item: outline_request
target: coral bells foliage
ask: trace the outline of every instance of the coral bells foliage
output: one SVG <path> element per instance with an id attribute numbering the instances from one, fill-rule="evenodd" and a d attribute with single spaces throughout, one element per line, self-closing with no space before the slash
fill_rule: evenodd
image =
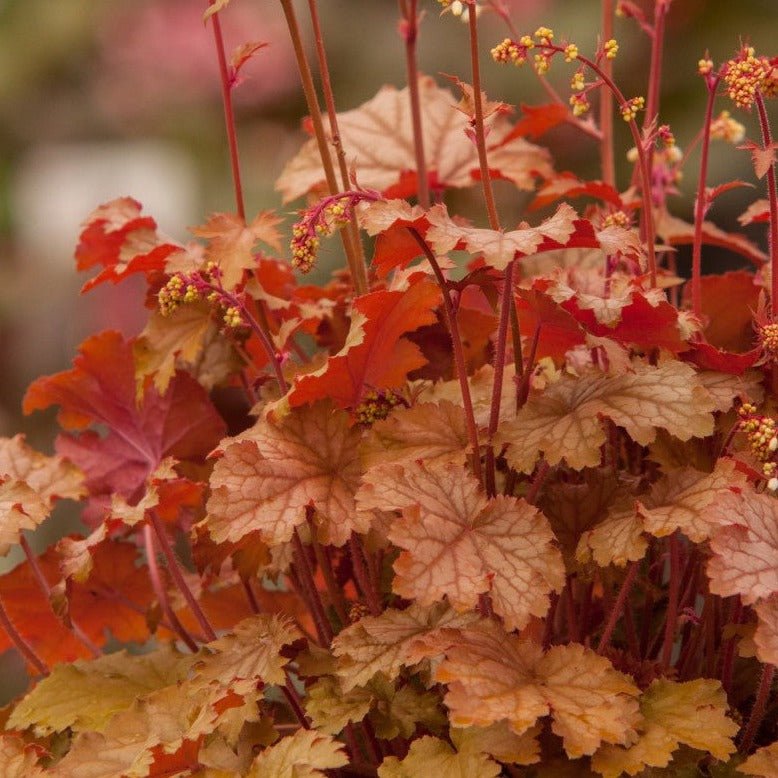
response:
<path id="1" fill-rule="evenodd" d="M 290 1 L 283 0 L 307 93 L 312 137 L 287 164 L 276 186 L 298 213 L 286 235 L 272 210 L 248 219 L 239 176 L 235 176 L 235 211 L 212 214 L 184 245 L 167 239 L 129 196 L 101 205 L 86 219 L 76 252 L 78 269 L 96 271 L 84 289 L 138 275 L 147 282 L 148 323 L 133 339 L 104 331 L 84 341 L 69 370 L 35 380 L 24 398 L 25 413 L 57 407 L 60 430 L 53 455 L 38 454 L 20 435 L 0 442 L 0 553 L 18 547 L 22 562 L 0 576 L 0 641 L 25 661 L 30 685 L 6 710 L 0 744 L 0 775 L 98 778 L 192 776 L 201 778 L 595 776 L 778 775 L 778 369 L 778 203 L 767 99 L 775 93 L 775 60 L 747 46 L 718 66 L 707 53 L 689 73 L 709 101 L 696 141 L 675 136 L 660 107 L 665 2 L 649 18 L 634 3 L 618 3 L 620 13 L 636 23 L 634 45 L 655 47 L 645 97 L 619 91 L 619 42 L 606 38 L 590 53 L 546 27 L 518 35 L 503 2 L 442 2 L 428 24 L 464 23 L 476 54 L 481 17 L 494 12 L 511 36 L 491 44 L 495 63 L 535 66 L 514 78 L 558 79 L 551 103 L 520 108 L 487 97 L 478 56 L 453 81 L 457 95 L 415 69 L 422 11 L 416 2 L 400 2 L 408 66 L 407 87 L 383 87 L 364 105 L 337 112 L 323 60 L 308 63 Z M 755 200 L 741 218 L 760 243 L 704 220 L 718 196 L 745 182 L 708 182 L 709 153 L 730 154 L 749 133 Z M 556 169 L 543 135 L 561 123 L 603 167 L 594 181 Z M 61 537 L 37 555 L 29 538 L 42 523 L 56 534 L 58 500 L 81 504 L 85 533 Z M 702 144 L 694 223 L 672 215 L 691 169 L 690 150 Z M 711 243 L 751 266 L 719 275 L 703 274 Z M 304 282 L 326 240 L 338 262 L 321 287 Z M 622 115 L 635 147 L 613 167 L 612 118 Z M 220 15 L 231 13 L 228 0 L 201 9 L 221 51 Z M 676 275 L 675 246 L 692 246 L 692 277 Z M 229 99 L 226 134 L 234 171 L 240 162 Z M 240 83 L 222 66 L 225 95 Z M 261 44 L 247 44 L 240 55 L 261 55 Z M 503 217 L 527 203 L 519 221 Z M 310 23 L 320 33 L 316 1 Z"/>

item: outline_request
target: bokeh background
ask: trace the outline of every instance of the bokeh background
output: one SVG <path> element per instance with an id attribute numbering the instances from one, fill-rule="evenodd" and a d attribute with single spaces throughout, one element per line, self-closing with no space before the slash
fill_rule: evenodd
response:
<path id="1" fill-rule="evenodd" d="M 233 209 L 218 73 L 211 31 L 201 21 L 207 0 L 0 0 L 0 434 L 26 433 L 30 442 L 50 452 L 54 433 L 51 415 L 22 418 L 19 407 L 26 385 L 37 376 L 67 368 L 80 342 L 88 335 L 111 326 L 131 336 L 143 328 L 142 292 L 136 283 L 100 288 L 83 297 L 72 257 L 81 221 L 99 204 L 124 194 L 136 197 L 170 237 L 186 240 L 188 226 L 202 223 L 211 211 Z M 221 16 L 228 50 L 251 39 L 270 43 L 245 69 L 246 80 L 234 92 L 248 213 L 271 207 L 291 214 L 295 205 L 282 207 L 272 183 L 305 138 L 299 127 L 305 108 L 280 6 L 275 0 L 233 0 Z M 778 27 L 777 0 L 673 0 L 668 21 L 661 120 L 670 123 L 681 146 L 700 128 L 705 96 L 695 65 L 707 49 L 717 64 L 732 54 L 743 41 L 750 41 L 760 53 L 773 55 Z M 383 83 L 405 86 L 403 47 L 397 33 L 397 0 L 319 0 L 338 109 L 347 110 L 370 98 Z M 592 53 L 599 29 L 600 0 L 509 0 L 517 28 L 530 33 L 543 23 Z M 435 0 L 419 0 L 425 12 L 419 45 L 420 68 L 428 74 L 449 73 L 470 81 L 466 26 L 452 16 L 440 17 Z M 483 83 L 489 97 L 514 104 L 542 102 L 541 91 L 530 69 L 498 68 L 488 58 L 488 50 L 507 33 L 497 17 L 482 16 Z M 644 94 L 650 44 L 632 20 L 616 20 L 615 34 L 621 46 L 614 72 L 626 95 Z M 559 169 L 597 175 L 597 148 L 568 129 L 547 135 Z M 736 178 L 754 181 L 747 153 L 720 146 L 714 156 L 710 182 Z M 717 204 L 713 217 L 730 229 L 754 193 L 734 192 Z M 690 215 L 696 177 L 695 155 L 675 204 L 678 215 Z M 522 198 L 502 188 L 501 212 L 506 220 L 521 217 Z M 561 62 L 553 67 L 549 78 L 566 95 L 570 72 Z M 630 144 L 623 126 L 618 128 L 622 187 L 630 170 L 623 157 Z M 759 136 L 753 116 L 741 115 L 751 137 Z M 0 681 L 0 698 L 8 699 L 15 685 Z M 307 20 L 307 1 L 296 3 L 302 25 Z M 45 544 L 62 526 L 50 526 L 38 543 Z M 13 657 L 3 658 L 13 674 L 21 668 Z M 476 191 L 471 197 L 475 215 L 479 214 Z M 648 10 L 655 0 L 636 1 Z M 13 555 L 0 564 L 15 564 Z M 763 240 L 758 229 L 750 237 Z"/>

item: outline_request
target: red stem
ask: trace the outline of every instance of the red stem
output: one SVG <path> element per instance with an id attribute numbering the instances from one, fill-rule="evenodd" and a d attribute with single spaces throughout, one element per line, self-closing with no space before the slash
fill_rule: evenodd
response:
<path id="1" fill-rule="evenodd" d="M 697 194 L 695 205 L 694 236 L 692 252 L 692 269 L 691 288 L 692 308 L 694 315 L 700 315 L 702 291 L 701 287 L 702 239 L 703 224 L 707 202 L 705 185 L 707 177 L 709 160 L 710 134 L 716 91 L 721 77 L 717 75 L 712 80 L 706 80 L 708 95 L 704 124 L 701 132 L 702 139 L 701 158 Z"/>
<path id="2" fill-rule="evenodd" d="M 732 677 L 734 666 L 735 653 L 738 640 L 734 634 L 725 644 L 723 653 L 721 675 L 720 675 L 723 688 L 728 695 L 731 691 Z M 729 623 L 734 626 L 740 623 L 743 613 L 743 607 L 740 598 L 736 596 L 730 615 Z"/>
<path id="3" fill-rule="evenodd" d="M 776 191 L 776 185 L 775 164 L 771 163 L 767 171 L 767 187 L 770 212 L 769 239 L 769 245 L 771 269 L 771 313 L 775 316 L 778 298 L 778 195 Z M 757 107 L 764 148 L 769 150 L 772 146 L 772 135 L 768 117 L 762 94 L 757 91 L 755 100 Z"/>
<path id="4" fill-rule="evenodd" d="M 302 702 L 298 693 L 289 677 L 287 671 L 285 685 L 280 687 L 291 708 L 299 722 L 304 729 L 312 729 L 305 712 Z"/>
<path id="5" fill-rule="evenodd" d="M 36 669 L 39 674 L 45 676 L 49 675 L 49 669 L 45 662 L 39 657 L 33 648 L 16 629 L 7 613 L 0 597 L 0 624 L 4 629 L 16 648 L 27 661 L 31 665 Z"/>
<path id="6" fill-rule="evenodd" d="M 625 604 L 636 578 L 640 562 L 636 561 L 630 564 L 616 599 L 612 607 L 596 650 L 597 653 L 602 653 L 609 643 L 618 621 L 625 606 Z"/>
<path id="7" fill-rule="evenodd" d="M 409 226 L 408 231 L 414 238 L 422 249 L 431 266 L 442 293 L 443 309 L 452 344 L 452 350 L 461 391 L 470 443 L 473 450 L 471 459 L 474 474 L 479 481 L 483 483 L 480 456 L 480 447 L 477 426 L 475 420 L 461 338 L 459 333 L 456 315 L 452 305 L 446 280 L 433 252 L 425 240 L 415 228 Z"/>
<path id="8" fill-rule="evenodd" d="M 664 638 L 661 651 L 661 663 L 665 669 L 669 668 L 671 662 L 673 645 L 677 626 L 681 580 L 680 549 L 680 542 L 677 530 L 669 539 L 670 564 L 669 577 L 669 600 L 666 614 Z"/>
<path id="9" fill-rule="evenodd" d="M 477 21 L 477 17 L 474 0 L 468 0 L 468 21 L 469 25 L 473 96 L 475 113 L 474 124 L 475 137 L 478 154 L 481 180 L 489 222 L 491 229 L 496 230 L 500 228 L 494 197 L 488 165 L 485 138 L 483 109 L 481 89 Z"/>
<path id="10" fill-rule="evenodd" d="M 417 195 L 419 205 L 425 209 L 430 208 L 430 194 L 425 152 L 423 138 L 423 130 L 419 90 L 419 76 L 417 58 L 418 21 L 417 0 L 399 0 L 400 10 L 403 17 L 401 33 L 405 43 L 406 67 L 410 101 L 415 159 L 417 172 Z"/>
<path id="11" fill-rule="evenodd" d="M 376 616 L 381 615 L 382 609 L 378 595 L 372 584 L 371 578 L 366 567 L 362 545 L 357 535 L 352 532 L 349 541 L 349 548 L 351 555 L 352 567 L 356 581 L 364 596 L 371 615 Z"/>
<path id="12" fill-rule="evenodd" d="M 322 645 L 329 645 L 333 637 L 333 632 L 318 590 L 316 586 L 310 561 L 297 529 L 295 529 L 292 538 L 294 557 L 302 590 L 305 595 L 312 613 Z"/>
<path id="13" fill-rule="evenodd" d="M 748 721 L 746 727 L 743 732 L 739 750 L 743 753 L 747 753 L 751 748 L 755 737 L 762 722 L 769 698 L 775 673 L 775 665 L 764 665 L 755 701 Z"/>
<path id="14" fill-rule="evenodd" d="M 162 551 L 167 563 L 167 567 L 177 587 L 183 596 L 201 628 L 208 641 L 216 640 L 217 636 L 213 628 L 185 580 L 179 563 L 174 553 L 163 524 L 155 510 L 149 510 L 148 515 Z"/>
<path id="15" fill-rule="evenodd" d="M 314 37 L 320 76 L 330 130 L 331 140 L 336 152 L 343 191 L 348 190 L 351 186 L 345 152 L 339 130 L 336 108 L 324 42 L 316 0 L 308 0 L 309 9 Z M 357 272 L 359 277 L 354 279 L 357 294 L 365 294 L 368 290 L 367 272 L 356 214 L 352 209 L 349 220 L 349 234 L 348 241 L 356 261 L 351 269 Z"/>
<path id="16" fill-rule="evenodd" d="M 160 571 L 157 560 L 153 532 L 150 525 L 145 524 L 143 528 L 144 542 L 150 579 L 160 605 L 167 618 L 169 625 L 176 633 L 192 652 L 197 652 L 199 646 L 180 621 L 171 606 Z"/>
<path id="17" fill-rule="evenodd" d="M 24 534 L 20 532 L 20 544 L 41 590 L 53 611 L 53 606 L 51 594 L 51 588 L 40 566 L 37 558 L 33 552 Z M 102 653 L 100 649 L 79 626 L 70 618 L 70 626 L 71 630 L 78 640 L 96 657 L 100 656 Z"/>
<path id="18" fill-rule="evenodd" d="M 615 187 L 615 167 L 613 131 L 614 127 L 613 104 L 613 93 L 609 90 L 601 90 L 600 94 L 599 117 L 599 122 L 601 134 L 600 143 L 600 155 L 602 179 L 606 183 Z M 602 13 L 601 22 L 603 40 L 609 40 L 613 38 L 613 0 L 602 0 L 601 9 Z M 603 68 L 608 77 L 612 77 L 612 61 L 606 59 Z"/>
<path id="19" fill-rule="evenodd" d="M 497 339 L 494 361 L 494 373 L 488 430 L 488 442 L 486 451 L 485 472 L 487 493 L 492 497 L 495 493 L 495 460 L 493 438 L 497 430 L 500 415 L 502 390 L 504 375 L 505 358 L 507 346 L 507 335 L 512 305 L 513 282 L 516 259 L 506 267 L 504 276 L 500 307 L 500 316 L 498 324 Z"/>
<path id="20" fill-rule="evenodd" d="M 211 15 L 211 19 L 218 59 L 220 75 L 222 98 L 229 149 L 237 212 L 240 218 L 245 222 L 245 210 L 240 171 L 234 115 L 231 96 L 231 88 L 218 11 Z M 214 4 L 215 0 L 209 0 L 209 7 Z"/>

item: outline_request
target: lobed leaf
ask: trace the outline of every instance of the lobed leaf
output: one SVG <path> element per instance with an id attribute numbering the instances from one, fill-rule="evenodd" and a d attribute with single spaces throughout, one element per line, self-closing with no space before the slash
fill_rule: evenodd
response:
<path id="1" fill-rule="evenodd" d="M 427 466 L 420 464 L 406 467 L 394 465 L 378 468 L 367 474 L 357 502 L 364 508 L 401 509 L 404 515 L 392 523 L 388 534 L 391 541 L 403 551 L 394 563 L 394 591 L 425 606 L 445 597 L 458 612 L 476 607 L 480 594 L 490 593 L 495 612 L 502 617 L 509 629 L 522 629 L 532 616 L 544 616 L 548 608 L 550 592 L 561 590 L 564 584 L 564 566 L 548 522 L 538 510 L 521 499 L 501 496 L 490 500 L 481 492 L 477 481 L 463 466 L 451 465 Z"/>
<path id="2" fill-rule="evenodd" d="M 497 778 L 502 768 L 483 752 L 468 750 L 463 752 L 455 751 L 446 741 L 430 736 L 426 736 L 412 742 L 407 755 L 401 760 L 396 757 L 386 757 L 377 770 L 379 778 L 416 778 L 423 775 L 451 776 L 453 778 Z"/>
<path id="3" fill-rule="evenodd" d="M 657 428 L 663 428 L 681 440 L 710 435 L 713 430 L 713 401 L 702 386 L 696 383 L 694 369 L 678 361 L 667 361 L 658 366 L 636 365 L 633 372 L 618 376 L 605 376 L 594 372 L 578 378 L 564 378 L 530 399 L 513 420 L 507 421 L 498 431 L 495 440 L 498 445 L 508 445 L 506 457 L 510 465 L 521 472 L 531 472 L 541 454 L 551 466 L 564 461 L 573 469 L 599 465 L 600 447 L 607 439 L 598 416 L 604 416 L 625 429 L 631 438 L 641 445 L 647 445 L 655 439 Z"/>
<path id="4" fill-rule="evenodd" d="M 358 459 L 359 429 L 349 426 L 349 415 L 324 402 L 294 410 L 278 424 L 262 419 L 227 445 L 211 476 L 212 493 L 207 505 L 207 526 L 215 542 L 234 542 L 253 531 L 258 531 L 263 541 L 271 545 L 278 545 L 290 540 L 296 527 L 306 521 L 306 507 L 314 507 L 323 542 L 340 546 L 346 542 L 353 530 L 366 531 L 367 527 L 355 510 L 354 497 L 361 473 Z"/>
<path id="5" fill-rule="evenodd" d="M 273 745 L 263 750 L 254 760 L 245 778 L 325 778 L 325 770 L 341 767 L 348 764 L 348 758 L 344 751 L 344 746 L 331 736 L 312 730 L 300 729 L 292 735 L 283 738 Z"/>
<path id="6" fill-rule="evenodd" d="M 450 711 L 449 719 L 454 726 L 487 726 L 505 719 L 517 735 L 526 732 L 539 718 L 551 714 L 553 732 L 562 738 L 565 751 L 572 758 L 594 753 L 603 742 L 625 744 L 633 738 L 640 719 L 637 700 L 638 690 L 628 677 L 615 670 L 608 660 L 577 644 L 554 646 L 546 652 L 536 643 L 507 634 L 494 622 L 486 622 L 474 628 L 451 631 L 445 660 L 438 667 L 434 678 L 448 685 L 445 702 Z"/>
<path id="7" fill-rule="evenodd" d="M 664 767 L 671 763 L 673 753 L 683 744 L 711 754 L 717 759 L 726 761 L 736 750 L 733 739 L 740 727 L 727 715 L 728 706 L 726 694 L 718 680 L 698 679 L 683 683 L 657 678 L 640 697 L 640 709 L 643 717 L 638 741 L 626 748 L 610 745 L 602 747 L 592 758 L 592 768 L 606 778 L 617 778 L 623 774 L 636 775 L 646 767 Z"/>

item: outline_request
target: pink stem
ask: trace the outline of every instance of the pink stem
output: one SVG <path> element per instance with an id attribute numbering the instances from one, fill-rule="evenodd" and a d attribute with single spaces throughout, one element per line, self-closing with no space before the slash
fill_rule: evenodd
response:
<path id="1" fill-rule="evenodd" d="M 771 268 L 771 312 L 775 317 L 778 298 L 778 195 L 776 191 L 776 185 L 775 164 L 771 163 L 767 171 L 767 185 L 770 214 L 769 237 L 769 244 Z M 757 91 L 755 100 L 757 107 L 764 148 L 769 150 L 772 146 L 772 135 L 768 117 L 762 94 Z"/>
<path id="2" fill-rule="evenodd" d="M 661 652 L 661 663 L 665 669 L 669 668 L 672 656 L 672 652 L 677 626 L 681 578 L 680 559 L 680 543 L 678 532 L 674 532 L 669 539 L 670 562 L 669 583 L 669 600 L 666 615 L 664 639 Z"/>
<path id="3" fill-rule="evenodd" d="M 8 615 L 1 598 L 0 599 L 0 626 L 2 626 L 13 643 L 22 656 L 37 670 L 39 674 L 45 676 L 49 675 L 49 669 L 45 662 L 39 657 L 33 648 L 18 631 Z"/>
<path id="4" fill-rule="evenodd" d="M 616 626 L 625 606 L 625 604 L 636 578 L 639 566 L 639 561 L 632 562 L 623 581 L 616 599 L 610 612 L 604 629 L 596 649 L 597 653 L 602 653 L 609 643 Z"/>
<path id="5" fill-rule="evenodd" d="M 153 532 L 151 526 L 145 524 L 143 528 L 144 542 L 150 579 L 161 608 L 167 617 L 168 623 L 192 652 L 197 652 L 199 646 L 180 621 L 171 606 L 160 571 L 156 556 L 156 551 Z"/>
<path id="6" fill-rule="evenodd" d="M 150 510 L 148 514 L 163 554 L 166 560 L 168 569 L 177 587 L 183 596 L 208 640 L 211 641 L 216 640 L 216 634 L 213 628 L 185 580 L 179 563 L 176 558 L 167 536 L 166 530 L 156 511 Z"/>
<path id="7" fill-rule="evenodd" d="M 364 596 L 371 615 L 376 616 L 381 615 L 382 609 L 378 595 L 374 588 L 365 563 L 365 558 L 363 554 L 363 548 L 358 536 L 352 532 L 349 542 L 353 571 L 357 582 Z"/>
<path id="8" fill-rule="evenodd" d="M 456 315 L 452 305 L 446 280 L 438 263 L 434 253 L 426 241 L 414 227 L 408 227 L 409 232 L 414 238 L 422 249 L 431 266 L 442 293 L 443 309 L 452 344 L 452 350 L 461 391 L 470 443 L 473 450 L 471 459 L 474 473 L 477 479 L 482 482 L 482 474 L 480 456 L 480 447 L 468 379 L 461 338 L 459 333 Z"/>
<path id="9" fill-rule="evenodd" d="M 468 15 L 470 38 L 470 49 L 473 86 L 473 96 L 475 113 L 474 122 L 475 137 L 478 154 L 481 180 L 490 227 L 494 230 L 498 230 L 500 226 L 496 208 L 488 165 L 485 138 L 483 109 L 481 89 L 478 38 L 478 25 L 474 0 L 468 0 Z"/>
<path id="10" fill-rule="evenodd" d="M 210 18 L 212 23 L 220 73 L 222 97 L 230 156 L 236 203 L 237 212 L 240 218 L 245 222 L 245 210 L 240 171 L 234 115 L 231 94 L 231 88 L 219 17 L 219 12 L 214 12 Z M 209 7 L 214 4 L 215 0 L 209 0 Z"/>
<path id="11" fill-rule="evenodd" d="M 600 90 L 599 121 L 601 134 L 600 143 L 600 156 L 602 177 L 604 182 L 615 187 L 615 165 L 613 132 L 614 128 L 613 103 L 613 93 L 609 90 Z M 613 38 L 613 0 L 602 0 L 601 8 L 602 12 L 601 24 L 603 40 L 607 41 Z M 603 69 L 607 76 L 612 78 L 612 60 L 605 60 Z"/>
<path id="12" fill-rule="evenodd" d="M 41 590 L 49 604 L 53 609 L 51 588 L 40 566 L 37 558 L 33 552 L 24 534 L 20 532 L 20 544 Z M 70 627 L 73 633 L 80 642 L 96 657 L 100 656 L 102 652 L 82 629 L 71 618 L 70 623 Z"/>
<path id="13" fill-rule="evenodd" d="M 306 597 L 314 619 L 321 642 L 325 646 L 331 643 L 333 636 L 332 628 L 327 618 L 324 606 L 314 580 L 312 568 L 305 548 L 300 537 L 299 532 L 295 529 L 292 539 L 295 561 L 302 590 Z"/>
<path id="14" fill-rule="evenodd" d="M 692 269 L 691 288 L 692 308 L 694 315 L 700 315 L 702 291 L 701 286 L 702 240 L 703 224 L 707 202 L 705 185 L 706 181 L 709 161 L 710 134 L 716 91 L 721 77 L 717 75 L 713 79 L 705 81 L 708 91 L 705 117 L 702 134 L 701 158 L 697 194 L 695 205 L 694 238 L 692 252 Z"/>

